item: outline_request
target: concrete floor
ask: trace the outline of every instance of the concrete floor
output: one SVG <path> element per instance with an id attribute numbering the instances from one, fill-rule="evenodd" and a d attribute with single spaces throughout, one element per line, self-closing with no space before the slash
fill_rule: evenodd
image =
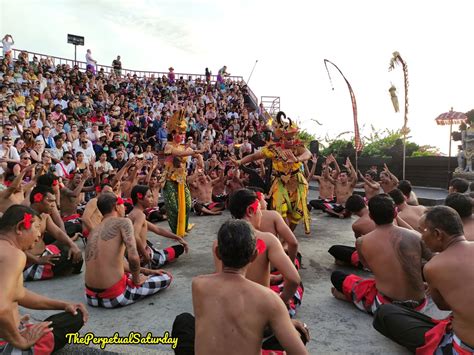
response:
<path id="1" fill-rule="evenodd" d="M 376 354 L 381 353 L 406 354 L 406 350 L 377 333 L 372 327 L 370 316 L 359 311 L 350 304 L 334 299 L 330 292 L 330 273 L 337 268 L 345 269 L 333 264 L 333 258 L 326 252 L 332 244 L 354 245 L 354 240 L 351 230 L 351 224 L 355 219 L 339 220 L 328 217 L 320 212 L 312 211 L 312 236 L 305 236 L 301 225 L 295 230 L 300 244 L 300 249 L 303 255 L 303 266 L 301 273 L 305 288 L 303 303 L 296 316 L 307 324 L 311 332 L 311 340 L 308 344 L 309 354 L 346 353 Z M 170 331 L 175 316 L 183 312 L 192 312 L 191 280 L 194 276 L 213 272 L 211 246 L 219 227 L 230 215 L 226 211 L 222 216 L 212 217 L 191 217 L 191 222 L 197 224 L 187 238 L 190 245 L 190 253 L 180 257 L 178 261 L 165 268 L 174 274 L 174 282 L 169 289 L 133 305 L 119 309 L 111 310 L 93 308 L 89 307 L 90 319 L 80 333 L 91 332 L 103 336 L 110 336 L 117 332 L 125 337 L 130 331 L 151 332 L 156 336 L 162 335 L 166 330 Z M 26 283 L 26 287 L 41 294 L 74 302 L 84 302 L 83 284 L 83 274 L 52 280 Z M 121 353 L 140 353 L 167 354 L 172 352 L 165 345 L 151 346 L 107 346 L 106 350 Z M 67 346 L 62 352 L 63 354 L 80 353 L 99 353 L 94 349 L 81 346 Z M 44 311 L 27 311 L 37 320 L 44 319 L 53 312 Z M 165 247 L 170 244 L 167 239 L 150 235 L 151 241 L 160 243 L 160 247 Z M 433 316 L 440 316 L 440 312 L 431 302 L 427 313 Z M 311 197 L 316 194 L 312 190 Z M 357 272 L 362 275 L 367 273 Z"/>

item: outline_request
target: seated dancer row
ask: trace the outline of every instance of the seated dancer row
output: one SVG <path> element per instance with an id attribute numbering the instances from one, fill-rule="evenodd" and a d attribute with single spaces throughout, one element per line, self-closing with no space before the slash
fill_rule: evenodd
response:
<path id="1" fill-rule="evenodd" d="M 376 225 L 374 230 L 356 239 L 356 246 L 360 263 L 374 273 L 374 278 L 365 279 L 353 274 L 348 274 L 341 271 L 334 271 L 331 276 L 331 281 L 334 286 L 332 290 L 333 294 L 336 298 L 354 303 L 357 308 L 373 315 L 380 305 L 389 303 L 401 305 L 416 310 L 423 310 L 427 303 L 421 270 L 423 261 L 431 259 L 431 252 L 421 240 L 417 232 L 393 225 L 396 214 L 395 206 L 392 199 L 387 195 L 383 194 L 372 197 L 369 201 L 369 215 Z"/>
<path id="2" fill-rule="evenodd" d="M 4 213 L 0 221 L 0 283 L 2 287 L 0 294 L 0 352 L 7 354 L 18 354 L 22 353 L 37 354 L 48 354 L 62 348 L 67 342 L 66 333 L 77 333 L 88 319 L 88 313 L 84 305 L 71 303 L 42 296 L 24 287 L 22 273 L 26 266 L 27 260 L 26 252 L 33 249 L 41 241 L 45 226 L 48 222 L 43 213 L 22 205 L 12 205 Z M 28 316 L 20 317 L 19 306 L 30 309 L 43 310 L 60 310 L 64 312 L 50 316 L 43 321 L 35 324 L 30 322 Z"/>
<path id="3" fill-rule="evenodd" d="M 279 244 L 271 241 L 267 233 L 258 232 L 251 224 L 244 220 L 229 220 L 223 224 L 219 230 L 213 253 L 220 267 L 217 273 L 199 276 L 193 279 L 192 286 L 193 305 L 195 317 L 188 313 L 179 314 L 173 323 L 172 336 L 180 338 L 174 354 L 212 354 L 217 349 L 228 349 L 229 354 L 281 354 L 280 350 L 286 350 L 288 354 L 307 354 L 304 344 L 309 340 L 309 332 L 305 325 L 295 320 L 291 321 L 282 299 L 266 287 L 249 279 L 250 267 L 258 263 L 261 269 L 269 269 L 268 261 L 258 260 L 262 255 L 258 241 L 261 237 L 272 246 Z M 254 195 L 253 199 L 258 205 L 246 206 L 247 210 L 252 209 L 247 215 L 259 215 L 258 201 Z M 262 254 L 273 253 L 265 250 Z"/>
<path id="4" fill-rule="evenodd" d="M 433 354 L 454 354 L 461 355 L 474 354 L 474 242 L 467 241 L 464 235 L 462 220 L 457 212 L 448 206 L 436 206 L 429 210 L 420 220 L 421 237 L 431 251 L 437 254 L 425 264 L 422 273 L 428 285 L 430 295 L 439 309 L 453 312 L 446 319 L 438 320 L 427 316 L 412 309 L 389 304 L 381 305 L 375 315 L 373 324 L 376 330 L 401 345 L 418 354 L 424 355 Z M 419 264 L 406 264 L 413 272 L 417 272 Z M 412 246 L 408 252 L 413 253 L 417 248 Z M 410 263 L 410 258 L 405 260 Z"/>
<path id="5" fill-rule="evenodd" d="M 164 270 L 141 267 L 141 261 L 149 260 L 153 266 L 159 265 L 167 257 L 166 252 L 155 257 L 152 253 L 153 249 L 144 250 L 144 254 L 140 255 L 137 246 L 137 241 L 142 244 L 143 249 L 148 245 L 143 238 L 143 230 L 146 235 L 147 223 L 145 219 L 141 220 L 139 214 L 143 206 L 137 207 L 133 216 L 134 224 L 131 219 L 125 217 L 125 208 L 123 199 L 112 193 L 100 193 L 96 204 L 103 217 L 102 222 L 93 229 L 87 241 L 85 259 L 86 264 L 85 281 L 85 290 L 87 302 L 90 306 L 112 308 L 129 305 L 145 297 L 156 293 L 169 287 L 173 277 Z M 143 199 L 151 199 L 149 190 L 144 194 Z M 135 191 L 134 196 L 138 199 L 141 192 Z M 139 229 L 137 236 L 134 230 L 135 223 Z"/>

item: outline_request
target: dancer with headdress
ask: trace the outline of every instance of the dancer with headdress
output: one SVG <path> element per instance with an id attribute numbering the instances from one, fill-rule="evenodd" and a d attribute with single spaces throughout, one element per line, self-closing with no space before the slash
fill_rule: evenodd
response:
<path id="1" fill-rule="evenodd" d="M 192 228 L 192 225 L 188 225 L 189 214 L 191 207 L 191 197 L 189 189 L 186 183 L 187 172 L 186 165 L 187 157 L 196 155 L 203 152 L 200 150 L 194 150 L 188 147 L 183 144 L 187 126 L 184 109 L 179 109 L 173 115 L 169 121 L 167 126 L 172 136 L 172 140 L 167 142 L 164 152 L 166 157 L 164 162 L 165 168 L 161 183 L 164 182 L 163 195 L 169 223 L 172 232 L 182 237 Z"/>
<path id="2" fill-rule="evenodd" d="M 285 113 L 280 111 L 276 117 L 274 134 L 278 141 L 276 142 L 271 141 L 259 151 L 245 157 L 235 163 L 239 165 L 246 164 L 256 160 L 268 158 L 272 160 L 272 184 L 269 192 L 272 199 L 272 208 L 280 213 L 293 231 L 303 218 L 306 235 L 310 233 L 310 222 L 309 213 L 307 207 L 307 200 L 308 184 L 304 176 L 302 167 L 304 162 L 312 158 L 310 151 L 304 146 L 303 142 L 295 138 L 299 130 L 296 124 L 286 117 Z M 286 123 L 282 118 L 289 120 Z"/>

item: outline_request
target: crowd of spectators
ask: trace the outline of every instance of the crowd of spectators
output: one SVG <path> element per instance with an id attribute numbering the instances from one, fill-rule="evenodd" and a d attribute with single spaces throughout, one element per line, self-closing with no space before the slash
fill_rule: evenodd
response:
<path id="1" fill-rule="evenodd" d="M 220 82 L 212 83 L 209 75 L 199 79 L 177 77 L 172 66 L 168 75 L 141 78 L 136 75 L 121 75 L 120 56 L 114 62 L 114 70 L 109 73 L 90 65 L 86 71 L 65 64 L 55 65 L 53 58 L 40 58 L 22 51 L 14 61 L 11 55 L 3 56 L 0 68 L 0 118 L 3 130 L 0 151 L 1 170 L 6 182 L 10 181 L 31 163 L 38 163 L 43 172 L 50 171 L 66 179 L 72 173 L 91 165 L 101 174 L 120 169 L 132 157 L 146 160 L 142 172 L 145 176 L 155 157 L 159 158 L 171 133 L 167 129 L 167 122 L 175 110 L 185 108 L 188 125 L 185 143 L 193 148 L 204 149 L 204 160 L 218 161 L 216 169 L 221 170 L 231 166 L 230 159 L 238 159 L 263 145 L 269 137 L 269 128 L 260 108 L 252 110 L 245 100 L 247 87 L 243 81 L 230 80 L 223 69 Z M 190 174 L 196 165 L 195 159 L 189 158 Z M 158 173 L 162 159 L 155 159 L 158 163 Z"/>

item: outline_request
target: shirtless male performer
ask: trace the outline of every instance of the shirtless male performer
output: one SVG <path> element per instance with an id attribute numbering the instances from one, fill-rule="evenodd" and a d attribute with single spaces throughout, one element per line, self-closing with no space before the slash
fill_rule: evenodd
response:
<path id="1" fill-rule="evenodd" d="M 103 217 L 102 222 L 90 233 L 85 253 L 86 268 L 85 277 L 85 290 L 87 302 L 90 306 L 109 308 L 114 308 L 129 305 L 139 300 L 169 287 L 173 276 L 162 270 L 151 270 L 140 267 L 140 258 L 137 250 L 132 221 L 125 217 L 125 208 L 123 199 L 112 193 L 102 193 L 97 200 L 97 206 Z M 125 262 L 125 252 L 127 252 L 128 263 Z"/>
<path id="2" fill-rule="evenodd" d="M 142 261 L 142 266 L 150 266 L 151 269 L 157 269 L 165 264 L 174 260 L 180 256 L 185 250 L 188 251 L 188 245 L 183 238 L 178 236 L 172 232 L 154 225 L 146 220 L 145 210 L 150 207 L 154 200 L 153 195 L 148 186 L 144 185 L 137 185 L 132 188 L 131 195 L 134 207 L 127 217 L 132 221 L 134 229 L 134 234 L 136 239 L 137 249 Z M 147 234 L 149 230 L 157 234 L 176 241 L 181 245 L 176 245 L 160 250 L 156 249 L 151 242 L 147 241 Z"/>
<path id="3" fill-rule="evenodd" d="M 178 314 L 173 325 L 172 336 L 180 339 L 174 354 L 224 354 L 228 355 L 239 354 L 258 355 L 262 354 L 262 349 L 285 350 L 287 355 L 308 353 L 300 337 L 299 330 L 305 342 L 309 340 L 309 334 L 305 325 L 295 321 L 292 323 L 281 300 L 268 288 L 248 280 L 248 269 L 250 264 L 255 261 L 259 252 L 255 228 L 243 220 L 229 220 L 222 225 L 218 233 L 217 242 L 214 247 L 214 252 L 223 268 L 215 274 L 197 276 L 193 280 L 192 285 L 193 307 L 196 319 L 190 313 Z M 264 339 L 270 328 L 276 334 L 270 339 Z"/>
<path id="4" fill-rule="evenodd" d="M 388 193 L 394 189 L 398 186 L 399 182 L 398 178 L 393 174 L 391 173 L 386 164 L 384 164 L 384 168 L 380 174 L 380 186 L 382 189 L 384 193 Z"/>
<path id="5" fill-rule="evenodd" d="M 330 215 L 337 218 L 347 218 L 351 215 L 349 211 L 345 208 L 345 204 L 347 200 L 352 194 L 357 181 L 357 174 L 348 157 L 346 160 L 346 164 L 344 165 L 347 170 L 340 172 L 337 179 L 330 177 L 326 171 L 325 176 L 334 185 L 335 189 L 336 203 L 326 203 L 324 211 Z M 332 158 L 334 161 L 336 160 Z"/>
<path id="6" fill-rule="evenodd" d="M 43 185 L 38 185 L 32 191 L 30 195 L 30 207 L 40 215 L 40 229 L 41 235 L 34 247 L 25 252 L 27 259 L 27 263 L 23 275 L 25 281 L 42 280 L 49 279 L 57 275 L 67 274 L 71 272 L 77 274 L 81 272 L 83 261 L 81 251 L 75 243 L 69 238 L 67 234 L 58 227 L 51 218 L 51 213 L 56 203 L 56 198 L 51 188 Z M 45 240 L 46 232 L 49 238 Z M 54 239 L 54 244 L 49 241 Z"/>
<path id="7" fill-rule="evenodd" d="M 71 237 L 77 233 L 82 233 L 82 224 L 80 215 L 77 211 L 77 208 L 80 203 L 81 197 L 81 192 L 89 192 L 94 190 L 94 187 L 84 187 L 84 184 L 91 175 L 89 169 L 86 169 L 83 174 L 76 173 L 60 191 L 60 204 L 61 208 L 60 211 L 62 219 L 64 223 L 67 234 Z"/>
<path id="8" fill-rule="evenodd" d="M 0 283 L 2 287 L 0 294 L 0 352 L 4 354 L 18 354 L 28 353 L 49 354 L 62 348 L 67 342 L 66 333 L 77 333 L 88 319 L 88 313 L 84 305 L 71 303 L 53 299 L 37 294 L 23 286 L 22 272 L 26 263 L 25 251 L 30 249 L 39 241 L 41 233 L 41 219 L 37 212 L 28 207 L 20 205 L 14 205 L 6 210 L 0 221 Z M 65 312 L 53 315 L 41 322 L 35 324 L 28 322 L 29 316 L 20 317 L 19 306 L 39 310 L 61 310 Z"/>
<path id="9" fill-rule="evenodd" d="M 302 258 L 300 253 L 298 253 L 298 242 L 293 232 L 279 213 L 274 210 L 267 210 L 268 204 L 263 195 L 260 191 L 256 191 L 257 198 L 259 199 L 262 216 L 259 229 L 258 230 L 262 232 L 267 232 L 277 236 L 288 256 L 294 263 L 297 270 L 301 269 Z M 285 284 L 283 275 L 275 268 L 273 268 L 270 278 L 270 288 L 278 294 L 283 291 Z M 296 314 L 296 308 L 301 305 L 304 289 L 302 282 L 301 281 L 293 297 L 288 304 L 289 308 L 290 317 L 294 317 Z"/>
<path id="10" fill-rule="evenodd" d="M 96 186 L 96 196 L 88 201 L 86 205 L 81 219 L 83 224 L 82 226 L 83 230 L 82 234 L 87 238 L 92 230 L 101 223 L 103 217 L 99 210 L 97 206 L 97 200 L 100 194 L 110 192 L 108 193 L 112 193 L 113 191 L 112 187 L 108 184 L 101 184 L 100 186 Z"/>
<path id="11" fill-rule="evenodd" d="M 234 218 L 247 220 L 255 229 L 255 233 L 258 239 L 258 249 L 260 253 L 254 262 L 252 262 L 247 271 L 246 276 L 249 280 L 256 282 L 265 287 L 270 287 L 270 265 L 278 270 L 283 277 L 283 290 L 280 294 L 280 296 L 289 309 L 290 313 L 294 314 L 296 305 L 299 303 L 294 300 L 295 295 L 301 283 L 301 279 L 295 266 L 286 254 L 280 242 L 276 236 L 270 233 L 259 231 L 261 223 L 262 215 L 260 201 L 257 195 L 254 191 L 247 189 L 241 189 L 234 192 L 229 199 L 229 210 Z M 220 261 L 214 257 L 217 272 L 222 269 L 222 265 Z M 215 240 L 214 246 L 218 243 Z"/>
<path id="12" fill-rule="evenodd" d="M 415 193 L 412 188 L 410 181 L 406 180 L 400 180 L 398 185 L 398 189 L 404 194 L 407 199 L 407 203 L 410 205 L 415 206 L 419 205 L 418 199 Z"/>
<path id="13" fill-rule="evenodd" d="M 352 225 L 352 229 L 356 240 L 360 237 L 373 231 L 377 226 L 371 217 L 364 198 L 359 195 L 354 194 L 346 201 L 346 209 L 353 214 L 357 215 L 359 217 Z M 350 265 L 360 269 L 365 268 L 360 261 L 356 247 L 354 247 L 343 245 L 333 245 L 328 251 L 335 259 L 336 264 L 347 266 Z M 394 225 L 409 229 L 414 229 L 400 218 L 398 214 L 393 221 Z"/>
<path id="14" fill-rule="evenodd" d="M 32 164 L 27 167 L 21 171 L 19 175 L 15 177 L 15 178 L 8 187 L 0 192 L 0 213 L 4 213 L 11 205 L 16 204 L 22 204 L 25 198 L 25 194 L 24 189 L 22 185 L 25 174 L 33 170 L 36 166 L 36 164 Z"/>
<path id="15" fill-rule="evenodd" d="M 355 187 L 363 187 L 365 192 L 365 200 L 367 201 L 374 196 L 379 194 L 380 190 L 380 185 L 379 183 L 375 181 L 377 173 L 375 171 L 371 170 L 367 170 L 364 175 L 358 169 L 358 173 L 360 177 L 363 181 L 363 183 L 355 185 L 357 186 Z"/>
<path id="16" fill-rule="evenodd" d="M 324 203 L 335 203 L 334 192 L 334 184 L 329 180 L 328 175 L 335 181 L 340 172 L 339 167 L 336 161 L 331 154 L 326 160 L 325 164 L 323 164 L 322 176 L 314 175 L 316 167 L 317 162 L 317 158 L 314 156 L 312 160 L 313 164 L 310 173 L 307 179 L 308 181 L 315 180 L 319 183 L 319 199 L 309 201 L 309 205 L 313 208 L 318 209 L 325 209 Z M 335 169 L 331 169 L 330 164 L 335 162 Z"/>
<path id="17" fill-rule="evenodd" d="M 432 299 L 439 309 L 453 312 L 445 320 L 436 320 L 423 314 L 404 308 L 391 305 L 382 305 L 374 316 L 374 326 L 376 330 L 413 352 L 423 355 L 434 354 L 455 354 L 462 355 L 474 353 L 474 271 L 473 263 L 474 257 L 474 243 L 466 240 L 463 234 L 462 221 L 454 210 L 446 206 L 436 206 L 429 210 L 422 218 L 420 222 L 420 229 L 423 240 L 430 249 L 438 254 L 425 264 L 423 271 L 424 278 L 428 284 Z"/>
<path id="18" fill-rule="evenodd" d="M 414 230 L 418 230 L 419 224 L 419 220 L 426 210 L 426 207 L 420 205 L 416 206 L 408 205 L 407 200 L 405 196 L 399 189 L 396 188 L 388 193 L 395 203 L 398 210 L 398 216 L 410 225 Z"/>
<path id="19" fill-rule="evenodd" d="M 261 192 L 257 191 L 256 193 L 259 198 L 262 215 L 260 226 L 258 230 L 262 232 L 267 232 L 272 234 L 278 237 L 282 243 L 283 247 L 287 252 L 290 260 L 295 260 L 297 256 L 299 243 L 293 232 L 286 223 L 282 216 L 278 212 L 274 210 L 267 210 L 268 205 L 266 200 Z"/>
<path id="20" fill-rule="evenodd" d="M 220 215 L 221 211 L 225 209 L 225 204 L 222 202 L 213 202 L 212 197 L 212 193 L 214 184 L 220 180 L 220 177 L 215 179 L 216 180 L 211 180 L 210 177 L 205 174 L 203 169 L 200 168 L 196 169 L 196 173 L 189 177 L 188 181 L 193 201 L 193 209 L 197 215 Z"/>
<path id="21" fill-rule="evenodd" d="M 459 193 L 450 193 L 445 200 L 445 205 L 450 207 L 457 211 L 460 216 L 463 223 L 464 234 L 465 238 L 469 241 L 474 241 L 474 218 L 472 212 L 472 198 L 467 195 Z"/>
<path id="22" fill-rule="evenodd" d="M 431 257 L 431 253 L 426 247 L 416 232 L 393 225 L 395 213 L 395 207 L 392 200 L 389 196 L 383 194 L 373 197 L 369 202 L 369 212 L 376 225 L 375 230 L 357 239 L 356 246 L 361 263 L 375 274 L 373 279 L 363 279 L 359 276 L 338 271 L 334 271 L 331 276 L 331 281 L 334 286 L 332 292 L 336 298 L 354 303 L 357 308 L 372 315 L 381 304 L 390 303 L 398 304 L 418 310 L 423 309 L 427 304 L 421 272 L 423 259 L 427 260 Z"/>

